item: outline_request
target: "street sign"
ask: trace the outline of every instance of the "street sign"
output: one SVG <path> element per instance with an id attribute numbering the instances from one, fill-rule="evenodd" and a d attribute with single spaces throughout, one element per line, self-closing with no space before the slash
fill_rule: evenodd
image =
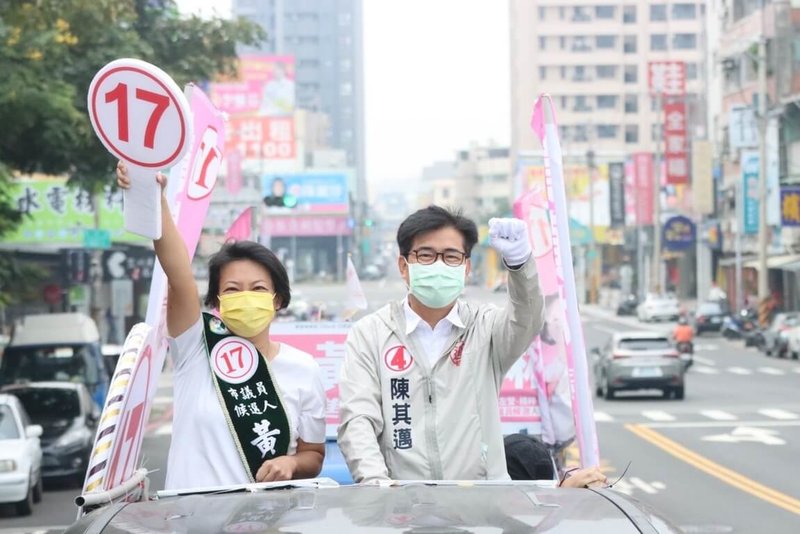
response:
<path id="1" fill-rule="evenodd" d="M 706 436 L 702 438 L 705 441 L 725 443 L 734 443 L 749 442 L 762 443 L 766 445 L 783 445 L 787 442 L 779 437 L 777 431 L 766 428 L 740 426 L 735 428 L 731 433 Z"/>
<path id="2" fill-rule="evenodd" d="M 126 162 L 131 180 L 131 188 L 125 191 L 124 214 L 126 230 L 157 240 L 161 235 L 161 192 L 154 175 L 157 170 L 172 166 L 181 160 L 189 147 L 190 128 L 190 110 L 185 96 L 172 79 L 162 70 L 148 63 L 134 59 L 119 59 L 107 64 L 95 76 L 88 91 L 88 109 L 94 130 L 105 147 L 116 157 Z"/>
<path id="3" fill-rule="evenodd" d="M 111 236 L 109 230 L 99 229 L 85 229 L 83 235 L 84 247 L 87 249 L 108 249 L 111 245 Z"/>

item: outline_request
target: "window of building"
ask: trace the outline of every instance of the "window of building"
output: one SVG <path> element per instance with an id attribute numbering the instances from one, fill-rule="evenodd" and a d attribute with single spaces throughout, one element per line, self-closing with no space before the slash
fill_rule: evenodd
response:
<path id="1" fill-rule="evenodd" d="M 651 141 L 656 142 L 660 141 L 663 128 L 660 123 L 656 123 L 651 126 Z"/>
<path id="2" fill-rule="evenodd" d="M 587 97 L 584 95 L 578 95 L 574 97 L 574 102 L 573 111 L 581 112 L 586 111 L 590 111 L 591 109 L 587 103 Z"/>
<path id="3" fill-rule="evenodd" d="M 588 8 L 581 6 L 574 6 L 573 9 L 572 22 L 587 22 L 592 20 L 588 12 Z"/>
<path id="4" fill-rule="evenodd" d="M 616 139 L 618 131 L 618 126 L 616 125 L 601 124 L 597 126 L 597 135 L 598 139 Z"/>
<path id="5" fill-rule="evenodd" d="M 574 36 L 572 42 L 572 51 L 580 52 L 589 51 L 591 50 L 591 46 L 589 43 L 590 38 L 586 36 Z"/>
<path id="6" fill-rule="evenodd" d="M 595 18 L 599 20 L 600 19 L 606 19 L 604 20 L 614 19 L 616 16 L 616 7 L 612 5 L 599 5 L 595 7 Z"/>
<path id="7" fill-rule="evenodd" d="M 573 81 L 586 81 L 587 79 L 585 66 L 575 66 L 573 73 Z"/>
<path id="8" fill-rule="evenodd" d="M 627 5 L 623 7 L 623 22 L 626 24 L 635 24 L 637 20 L 637 6 L 633 5 Z"/>
<path id="9" fill-rule="evenodd" d="M 538 12 L 539 20 L 542 21 L 546 20 L 546 7 L 542 6 L 538 6 Z"/>
<path id="10" fill-rule="evenodd" d="M 588 129 L 586 125 L 575 125 L 573 129 L 573 140 L 577 142 L 588 142 Z"/>
<path id="11" fill-rule="evenodd" d="M 564 6 L 560 6 L 559 9 L 559 16 L 560 20 L 564 20 L 566 17 L 566 7 Z"/>
<path id="12" fill-rule="evenodd" d="M 624 79 L 625 83 L 638 83 L 638 67 L 635 65 L 626 65 L 624 72 Z"/>
<path id="13" fill-rule="evenodd" d="M 650 4 L 650 21 L 655 22 L 661 22 L 667 20 L 667 4 Z"/>
<path id="14" fill-rule="evenodd" d="M 540 66 L 539 69 L 539 77 L 541 80 L 545 80 L 546 79 L 547 67 L 545 66 Z"/>
<path id="15" fill-rule="evenodd" d="M 343 96 L 348 96 L 352 94 L 352 84 L 348 82 L 345 82 L 340 85 L 340 95 Z"/>
<path id="16" fill-rule="evenodd" d="M 639 139 L 639 129 L 638 125 L 625 125 L 625 142 L 631 144 L 638 143 Z"/>
<path id="17" fill-rule="evenodd" d="M 338 17 L 339 25 L 342 26 L 347 26 L 351 24 L 352 19 L 352 15 L 349 13 L 340 13 Z M 315 14 L 311 14 L 315 16 L 317 15 Z"/>
<path id="18" fill-rule="evenodd" d="M 560 69 L 560 76 L 562 80 L 566 79 L 567 77 L 567 67 L 565 66 L 561 66 Z"/>
<path id="19" fill-rule="evenodd" d="M 697 12 L 696 11 L 696 4 L 690 3 L 678 3 L 672 5 L 671 19 L 676 20 L 692 20 L 696 19 Z"/>
<path id="20" fill-rule="evenodd" d="M 596 67 L 596 75 L 598 79 L 615 79 L 617 76 L 617 66 L 613 65 L 600 65 Z"/>
<path id="21" fill-rule="evenodd" d="M 697 45 L 697 38 L 696 34 L 683 33 L 673 34 L 672 44 L 674 49 L 679 50 L 692 50 L 696 49 Z"/>
<path id="22" fill-rule="evenodd" d="M 546 50 L 546 37 L 544 36 L 540 36 L 539 39 L 539 49 L 542 50 Z"/>
<path id="23" fill-rule="evenodd" d="M 612 49 L 616 47 L 616 36 L 612 35 L 597 35 L 596 38 L 596 45 L 597 49 Z"/>
<path id="24" fill-rule="evenodd" d="M 616 109 L 617 105 L 618 97 L 615 95 L 597 95 L 597 109 Z"/>
<path id="25" fill-rule="evenodd" d="M 650 51 L 667 51 L 667 34 L 650 34 Z"/>
<path id="26" fill-rule="evenodd" d="M 567 46 L 567 40 L 566 36 L 561 36 L 559 39 L 560 45 L 560 49 L 562 50 L 566 50 Z"/>
<path id="27" fill-rule="evenodd" d="M 638 113 L 638 95 L 632 94 L 626 94 L 624 102 L 625 113 L 629 113 L 633 114 Z"/>
<path id="28" fill-rule="evenodd" d="M 633 35 L 625 35 L 624 38 L 624 54 L 637 54 L 637 36 Z"/>
<path id="29" fill-rule="evenodd" d="M 686 62 L 686 80 L 696 80 L 698 77 L 698 64 L 693 62 Z"/>

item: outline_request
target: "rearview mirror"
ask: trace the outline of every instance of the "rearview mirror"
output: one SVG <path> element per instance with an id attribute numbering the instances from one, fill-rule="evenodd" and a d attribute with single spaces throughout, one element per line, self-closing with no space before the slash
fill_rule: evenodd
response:
<path id="1" fill-rule="evenodd" d="M 35 438 L 40 438 L 43 432 L 43 429 L 41 425 L 31 425 L 26 427 L 26 437 L 30 439 Z"/>

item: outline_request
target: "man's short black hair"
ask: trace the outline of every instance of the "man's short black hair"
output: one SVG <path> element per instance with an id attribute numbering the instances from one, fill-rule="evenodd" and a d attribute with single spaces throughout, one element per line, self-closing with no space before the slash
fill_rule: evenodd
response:
<path id="1" fill-rule="evenodd" d="M 504 437 L 504 446 L 508 473 L 512 480 L 553 480 L 555 476 L 555 467 L 550 450 L 547 445 L 535 436 L 523 434 L 513 434 Z"/>
<path id="2" fill-rule="evenodd" d="M 243 240 L 224 244 L 219 251 L 209 259 L 209 278 L 208 291 L 205 301 L 205 305 L 210 308 L 215 308 L 219 307 L 220 274 L 223 267 L 231 262 L 243 260 L 250 260 L 264 267 L 269 274 L 271 278 L 276 297 L 276 304 L 280 303 L 280 308 L 285 308 L 289 305 L 291 298 L 291 293 L 288 275 L 284 266 L 272 251 L 260 244 L 252 241 Z"/>
<path id="3" fill-rule="evenodd" d="M 401 224 L 397 233 L 397 241 L 401 256 L 407 257 L 416 238 L 427 233 L 449 227 L 456 229 L 462 235 L 464 243 L 464 251 L 469 258 L 472 249 L 478 240 L 478 231 L 474 222 L 463 216 L 461 210 L 449 210 L 435 205 L 431 205 L 426 208 L 420 209 L 406 218 Z"/>

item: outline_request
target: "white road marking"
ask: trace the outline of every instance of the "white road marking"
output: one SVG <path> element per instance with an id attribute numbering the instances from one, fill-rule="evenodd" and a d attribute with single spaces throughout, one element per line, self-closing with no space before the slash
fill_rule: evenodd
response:
<path id="1" fill-rule="evenodd" d="M 770 367 L 759 367 L 757 370 L 762 373 L 771 375 L 780 376 L 785 375 L 785 371 L 776 368 Z"/>
<path id="2" fill-rule="evenodd" d="M 734 415 L 729 413 L 721 410 L 705 410 L 700 412 L 704 416 L 711 419 L 721 421 L 733 421 L 739 419 Z"/>
<path id="3" fill-rule="evenodd" d="M 800 427 L 800 421 L 766 421 L 762 420 L 756 421 L 737 421 L 734 422 L 714 421 L 672 422 L 660 423 L 644 423 L 641 425 L 650 428 L 721 428 L 738 426 L 757 427 Z"/>
<path id="4" fill-rule="evenodd" d="M 795 367 L 791 370 L 794 372 L 800 374 L 800 367 Z"/>
<path id="5" fill-rule="evenodd" d="M 797 414 L 785 410 L 779 409 L 762 409 L 757 412 L 767 417 L 780 420 L 796 420 L 800 418 Z"/>
<path id="6" fill-rule="evenodd" d="M 695 372 L 702 374 L 714 375 L 719 374 L 720 371 L 712 367 L 700 365 L 701 366 L 695 366 L 692 370 Z"/>
<path id="7" fill-rule="evenodd" d="M 596 411 L 595 410 L 594 415 L 595 422 L 613 422 L 614 418 L 609 414 L 605 412 L 600 411 Z"/>
<path id="8" fill-rule="evenodd" d="M 655 494 L 659 491 L 654 488 L 649 484 L 645 482 L 637 477 L 631 477 L 629 480 L 632 485 L 638 489 L 648 494 Z"/>
<path id="9" fill-rule="evenodd" d="M 716 362 L 713 360 L 700 356 L 694 356 L 694 361 L 701 364 L 709 366 L 715 366 Z"/>
<path id="10" fill-rule="evenodd" d="M 651 483 L 652 487 L 658 490 L 664 490 L 666 489 L 666 485 L 662 482 L 659 481 L 655 481 Z"/>
<path id="11" fill-rule="evenodd" d="M 739 375 L 751 375 L 753 372 L 750 370 L 745 368 L 739 367 L 728 367 L 727 370 L 728 372 Z"/>
<path id="12" fill-rule="evenodd" d="M 721 434 L 702 437 L 702 441 L 706 441 L 724 443 L 734 443 L 751 442 L 762 443 L 766 445 L 783 445 L 787 442 L 776 435 L 779 433 L 775 430 L 753 427 L 738 426 L 734 430 L 727 434 Z"/>
<path id="13" fill-rule="evenodd" d="M 664 411 L 656 410 L 648 410 L 641 412 L 644 417 L 654 421 L 662 422 L 675 421 L 676 419 L 674 416 Z"/>

